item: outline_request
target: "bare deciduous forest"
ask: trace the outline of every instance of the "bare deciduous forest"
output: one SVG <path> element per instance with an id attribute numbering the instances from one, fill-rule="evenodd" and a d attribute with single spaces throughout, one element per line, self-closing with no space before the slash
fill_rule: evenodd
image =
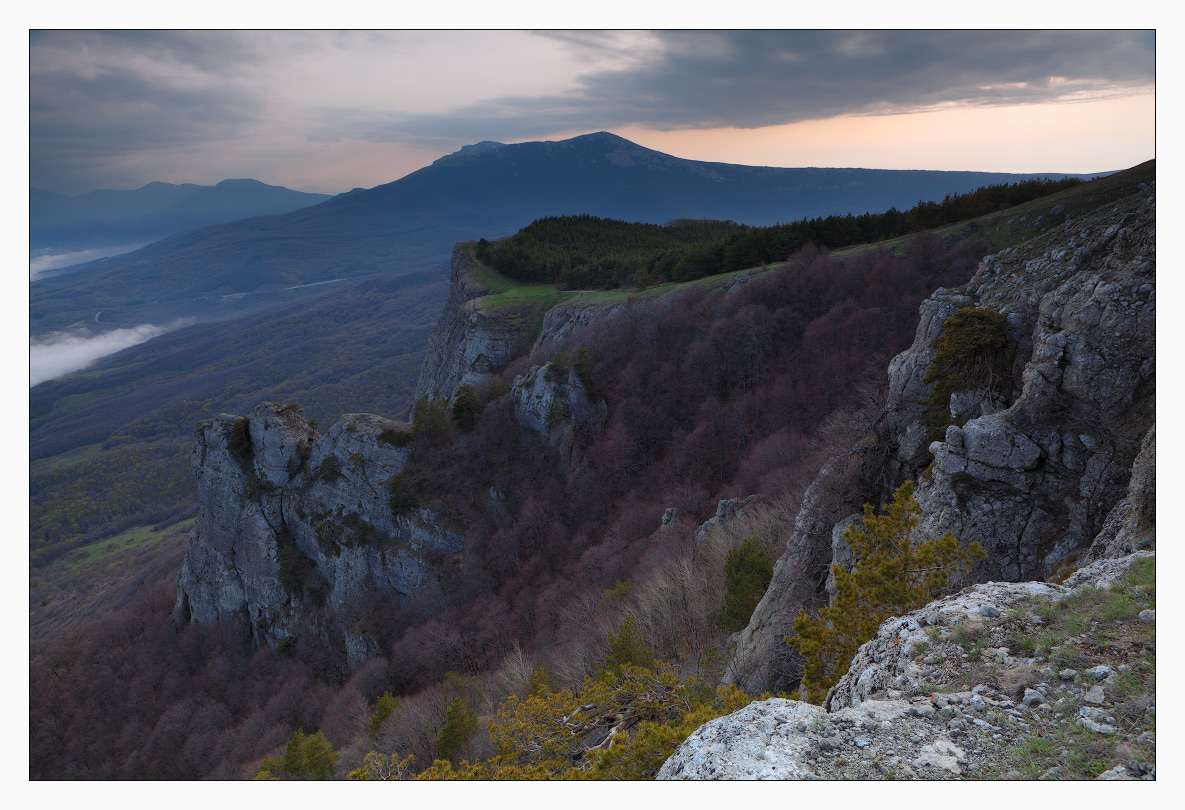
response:
<path id="1" fill-rule="evenodd" d="M 31 777 L 35 779 L 129 778 L 148 779 L 240 778 L 254 776 L 264 756 L 279 752 L 295 730 L 320 731 L 341 754 L 338 773 L 359 767 L 368 750 L 414 754 L 420 767 L 438 757 L 450 708 L 459 698 L 485 717 L 545 663 L 555 684 L 574 688 L 597 670 L 627 617 L 655 658 L 689 674 L 717 675 L 729 632 L 723 625 L 725 555 L 747 535 L 756 536 L 776 560 L 801 493 L 827 458 L 852 444 L 879 416 L 877 384 L 889 359 L 912 341 L 919 302 L 937 287 L 966 282 L 985 248 L 974 235 L 949 245 L 921 234 L 900 255 L 873 250 L 841 263 L 808 246 L 777 269 L 747 277 L 727 290 L 700 286 L 668 297 L 628 302 L 615 316 L 590 324 L 565 346 L 570 356 L 583 352 L 586 386 L 606 407 L 601 418 L 578 424 L 559 421 L 548 438 L 520 430 L 498 385 L 467 433 L 450 420 L 416 438 L 409 476 L 418 496 L 469 524 L 466 551 L 447 579 L 402 605 L 379 604 L 353 618 L 378 631 L 384 656 L 351 673 L 333 650 L 302 639 L 290 658 L 252 648 L 246 626 L 171 626 L 176 566 L 159 566 L 133 599 L 35 649 L 31 663 Z M 692 536 L 721 499 L 765 495 L 739 533 L 696 547 Z M 545 345 L 518 358 L 499 374 L 504 381 L 553 358 L 558 349 Z M 491 742 L 482 728 L 465 742 L 466 758 L 489 756 Z M 386 692 L 403 700 L 375 721 L 376 704 Z M 496 508 L 464 495 L 492 489 L 502 495 Z M 477 393 L 484 399 L 494 381 L 488 378 Z M 660 521 L 674 507 L 674 522 Z"/>

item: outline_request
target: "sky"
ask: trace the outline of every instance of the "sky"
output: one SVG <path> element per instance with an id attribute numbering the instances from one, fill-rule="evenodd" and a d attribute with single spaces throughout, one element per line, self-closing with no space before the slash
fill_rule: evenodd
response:
<path id="1" fill-rule="evenodd" d="M 1155 157 L 1155 34 L 1149 30 L 1023 31 L 492 31 L 488 30 L 136 31 L 53 30 L 29 32 L 29 184 L 72 195 L 100 188 L 135 188 L 152 181 L 205 183 L 244 176 L 305 191 L 333 193 L 390 182 L 464 146 L 482 140 L 513 142 L 559 139 L 604 129 L 677 157 L 758 165 L 1083 173 L 1122 169 Z"/>

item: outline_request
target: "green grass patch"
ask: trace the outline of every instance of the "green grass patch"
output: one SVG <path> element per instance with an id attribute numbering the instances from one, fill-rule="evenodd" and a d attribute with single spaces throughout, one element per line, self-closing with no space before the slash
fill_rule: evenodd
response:
<path id="1" fill-rule="evenodd" d="M 60 414 L 68 411 L 72 409 L 86 404 L 98 398 L 112 393 L 115 389 L 99 389 L 83 393 L 65 396 L 55 400 L 50 413 Z"/>
<path id="2" fill-rule="evenodd" d="M 47 571 L 56 573 L 74 569 L 100 561 L 113 554 L 154 544 L 164 539 L 189 530 L 193 526 L 195 519 L 189 518 L 156 531 L 150 526 L 136 527 L 116 536 L 87 545 L 69 552 L 56 560 L 48 567 Z"/>
<path id="3" fill-rule="evenodd" d="M 35 460 L 30 463 L 30 475 L 36 475 L 58 471 L 74 464 L 87 461 L 96 457 L 102 452 L 102 443 L 96 443 L 75 448 L 60 454 Z"/>
<path id="4" fill-rule="evenodd" d="M 709 276 L 689 281 L 653 285 L 645 289 L 627 288 L 611 290 L 559 290 L 557 284 L 530 284 L 509 279 L 488 266 L 481 264 L 472 254 L 468 272 L 474 280 L 489 290 L 490 294 L 481 298 L 478 305 L 484 310 L 524 307 L 537 307 L 542 313 L 561 303 L 590 306 L 610 306 L 628 301 L 657 298 L 695 286 L 714 286 L 728 282 L 739 277 L 757 275 L 781 267 L 783 263 L 770 264 L 764 269 L 752 268 Z"/>
<path id="5" fill-rule="evenodd" d="M 1141 558 L 1134 562 L 1125 576 L 1125 581 L 1133 590 L 1142 595 L 1147 595 L 1151 597 L 1152 607 L 1156 603 L 1154 598 L 1156 582 L 1155 557 Z"/>

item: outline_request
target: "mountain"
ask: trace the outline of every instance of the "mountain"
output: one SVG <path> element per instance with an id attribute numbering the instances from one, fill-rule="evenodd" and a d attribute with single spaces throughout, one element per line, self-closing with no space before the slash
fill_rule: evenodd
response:
<path id="1" fill-rule="evenodd" d="M 610 218 L 658 223 L 684 218 L 731 219 L 751 226 L 833 214 L 856 214 L 898 208 L 987 185 L 1045 176 L 996 173 L 754 167 L 679 159 L 650 149 L 603 131 L 558 142 L 507 144 L 484 142 L 464 148 L 394 182 L 363 191 L 355 191 L 288 214 L 252 218 L 176 234 L 133 253 L 83 265 L 84 273 L 38 281 L 32 291 L 33 332 L 42 333 L 91 319 L 100 308 L 108 326 L 160 323 L 182 317 L 206 320 L 222 316 L 224 296 L 245 296 L 254 305 L 253 294 L 359 275 L 409 272 L 445 261 L 455 242 L 503 237 L 543 216 L 587 213 Z"/>
<path id="2" fill-rule="evenodd" d="M 255 216 L 284 213 L 328 200 L 331 195 L 301 192 L 248 179 L 229 179 L 212 186 L 153 182 L 134 190 L 99 190 L 73 197 L 30 187 L 30 247 L 32 252 L 63 252 L 85 248 L 156 241 L 178 231 Z"/>

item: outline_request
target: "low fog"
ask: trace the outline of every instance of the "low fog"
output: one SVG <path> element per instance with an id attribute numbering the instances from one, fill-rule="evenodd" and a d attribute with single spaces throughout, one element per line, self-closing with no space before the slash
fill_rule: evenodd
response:
<path id="1" fill-rule="evenodd" d="M 137 243 L 126 245 L 91 248 L 67 252 L 49 252 L 53 249 L 47 249 L 43 252 L 39 251 L 39 255 L 30 255 L 30 281 L 34 281 L 51 271 L 78 264 L 127 253 L 143 247 L 145 243 Z"/>
<path id="2" fill-rule="evenodd" d="M 61 336 L 44 341 L 30 341 L 30 388 L 40 383 L 84 368 L 101 358 L 121 350 L 147 341 L 164 333 L 183 326 L 184 322 L 179 321 L 167 326 L 143 325 L 131 328 L 119 329 L 93 336 L 72 335 Z"/>

